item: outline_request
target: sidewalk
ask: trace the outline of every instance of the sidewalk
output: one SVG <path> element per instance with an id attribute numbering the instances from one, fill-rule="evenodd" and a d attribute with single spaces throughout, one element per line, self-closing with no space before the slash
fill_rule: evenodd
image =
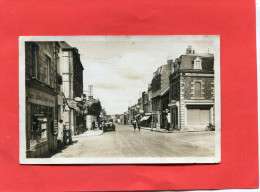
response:
<path id="1" fill-rule="evenodd" d="M 71 137 L 73 138 L 85 137 L 92 136 L 98 136 L 103 134 L 103 130 L 89 130 L 87 131 L 82 134 Z"/>
<path id="2" fill-rule="evenodd" d="M 154 127 L 152 131 L 152 128 L 148 127 L 142 127 L 140 128 L 146 130 L 151 131 L 165 133 L 169 133 L 178 132 L 176 131 L 167 131 L 164 129 L 158 129 L 158 130 L 155 128 Z M 127 126 L 133 127 L 133 125 L 129 125 Z"/>
<path id="3" fill-rule="evenodd" d="M 153 129 L 149 127 L 141 127 L 141 129 L 152 131 L 156 132 L 167 133 L 172 133 L 177 131 L 170 131 L 163 129 L 159 129 L 153 128 Z"/>
<path id="4" fill-rule="evenodd" d="M 167 131 L 164 129 L 159 129 L 153 128 L 153 131 L 152 128 L 148 127 L 142 127 L 140 128 L 146 130 L 151 131 L 165 133 L 177 133 L 192 132 L 205 132 L 205 131 L 204 129 L 200 130 L 184 129 L 186 130 L 178 130 L 168 131 L 167 129 Z M 128 125 L 128 126 L 133 127 L 132 125 Z"/>

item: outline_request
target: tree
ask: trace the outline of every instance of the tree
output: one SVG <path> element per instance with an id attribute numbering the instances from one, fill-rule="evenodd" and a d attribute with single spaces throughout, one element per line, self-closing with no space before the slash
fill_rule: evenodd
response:
<path id="1" fill-rule="evenodd" d="M 91 101 L 87 101 L 83 106 L 83 108 L 84 114 L 88 115 L 92 115 L 99 116 L 100 113 L 102 109 L 101 102 L 98 100 L 93 100 Z"/>

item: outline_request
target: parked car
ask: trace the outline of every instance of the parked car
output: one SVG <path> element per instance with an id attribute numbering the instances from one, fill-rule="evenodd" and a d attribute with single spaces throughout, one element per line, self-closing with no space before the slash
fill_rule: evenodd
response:
<path id="1" fill-rule="evenodd" d="M 106 132 L 111 131 L 115 131 L 115 125 L 112 119 L 108 121 L 109 122 L 104 123 L 103 127 L 103 131 Z"/>

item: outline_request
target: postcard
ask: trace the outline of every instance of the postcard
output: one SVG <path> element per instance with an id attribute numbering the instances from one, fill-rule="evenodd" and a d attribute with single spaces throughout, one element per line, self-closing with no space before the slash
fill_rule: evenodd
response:
<path id="1" fill-rule="evenodd" d="M 22 36 L 19 40 L 19 88 L 20 120 L 19 126 L 20 142 L 20 164 L 161 164 L 184 163 L 221 163 L 221 145 L 220 64 L 220 36 L 212 35 L 203 35 L 171 36 L 166 36 Z"/>

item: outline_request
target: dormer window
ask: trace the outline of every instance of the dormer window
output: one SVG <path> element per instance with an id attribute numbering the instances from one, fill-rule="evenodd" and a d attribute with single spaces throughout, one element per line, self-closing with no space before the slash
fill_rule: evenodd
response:
<path id="1" fill-rule="evenodd" d="M 202 60 L 198 57 L 196 59 L 195 57 L 194 64 L 194 69 L 200 69 L 201 71 L 202 67 L 201 64 Z"/>

